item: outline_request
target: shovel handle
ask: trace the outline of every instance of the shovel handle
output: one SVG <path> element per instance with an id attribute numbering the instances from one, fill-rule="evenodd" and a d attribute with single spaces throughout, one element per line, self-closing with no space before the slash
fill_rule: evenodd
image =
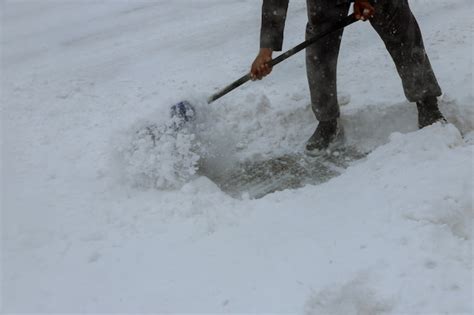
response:
<path id="1" fill-rule="evenodd" d="M 353 13 L 340 21 L 336 23 L 330 28 L 326 30 L 319 33 L 313 37 L 305 41 L 284 53 L 273 59 L 269 64 L 271 67 L 275 66 L 280 63 L 301 51 L 327 35 L 336 31 L 344 28 L 356 22 L 357 20 Z M 251 74 L 249 73 L 234 82 L 220 91 L 213 95 L 207 100 L 209 104 L 219 99 L 240 86 L 251 80 Z"/>

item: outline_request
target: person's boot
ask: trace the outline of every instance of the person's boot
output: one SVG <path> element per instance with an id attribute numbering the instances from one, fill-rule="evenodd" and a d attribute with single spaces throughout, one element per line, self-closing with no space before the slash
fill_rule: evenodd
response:
<path id="1" fill-rule="evenodd" d="M 431 125 L 435 123 L 440 122 L 446 123 L 447 121 L 439 110 L 437 98 L 435 97 L 428 97 L 423 100 L 418 102 L 417 101 L 418 115 L 418 124 L 420 129 Z"/>
<path id="2" fill-rule="evenodd" d="M 338 123 L 337 119 L 328 121 L 320 122 L 315 132 L 306 143 L 306 154 L 314 156 L 320 155 L 330 148 L 331 144 L 333 144 L 342 137 L 342 131 Z"/>

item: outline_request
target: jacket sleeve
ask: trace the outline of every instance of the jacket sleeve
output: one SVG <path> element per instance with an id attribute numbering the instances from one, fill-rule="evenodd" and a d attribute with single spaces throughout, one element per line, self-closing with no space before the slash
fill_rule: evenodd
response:
<path id="1" fill-rule="evenodd" d="M 270 48 L 276 51 L 282 51 L 284 32 L 286 18 L 289 2 L 289 0 L 263 0 L 262 15 L 262 21 L 260 41 L 260 48 Z"/>

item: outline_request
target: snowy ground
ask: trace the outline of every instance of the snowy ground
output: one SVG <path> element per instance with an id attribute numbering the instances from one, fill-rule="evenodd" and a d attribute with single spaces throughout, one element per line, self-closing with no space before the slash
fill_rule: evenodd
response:
<path id="1" fill-rule="evenodd" d="M 119 0 L 115 1 L 5 0 L 0 2 L 1 35 L 2 243 L 2 310 L 11 313 L 79 313 L 210 312 L 341 314 L 467 314 L 473 312 L 472 257 L 474 106 L 472 74 L 472 2 L 468 0 L 411 0 L 412 7 L 423 29 L 427 49 L 444 92 L 442 109 L 454 125 L 436 125 L 417 132 L 415 105 L 406 103 L 394 66 L 378 37 L 368 24 L 359 23 L 346 31 L 340 60 L 339 77 L 344 124 L 349 143 L 370 155 L 325 184 L 274 193 L 259 199 L 229 197 L 205 176 L 196 176 L 177 188 L 162 190 L 137 186 L 137 170 L 151 166 L 138 158 L 134 167 L 124 164 L 124 150 L 135 127 L 146 121 L 162 122 L 168 117 L 169 105 L 184 98 L 203 97 L 244 74 L 258 49 L 260 2 L 252 0 Z M 308 101 L 303 55 L 298 56 L 277 68 L 268 80 L 249 84 L 211 106 L 199 106 L 203 120 L 198 138 L 211 153 L 203 163 L 217 171 L 236 161 L 266 159 L 300 151 L 316 125 Z M 291 1 L 285 44 L 288 48 L 304 39 L 305 1 Z"/>

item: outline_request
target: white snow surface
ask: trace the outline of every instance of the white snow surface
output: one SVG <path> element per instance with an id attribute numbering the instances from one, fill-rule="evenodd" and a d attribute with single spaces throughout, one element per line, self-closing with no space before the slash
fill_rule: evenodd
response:
<path id="1" fill-rule="evenodd" d="M 358 23 L 346 31 L 339 63 L 339 85 L 347 142 L 371 154 L 325 184 L 273 193 L 257 200 L 231 198 L 206 177 L 195 174 L 198 157 L 189 149 L 197 142 L 205 152 L 204 164 L 217 170 L 241 159 L 269 158 L 300 151 L 317 124 L 310 110 L 303 53 L 276 68 L 270 78 L 246 85 L 212 105 L 203 105 L 202 99 L 246 72 L 258 49 L 261 2 L 252 0 L 70 0 L 1 0 L 1 209 L 2 213 L 1 308 L 6 313 L 236 313 L 377 314 L 473 314 L 472 236 L 473 232 L 473 153 L 474 137 L 472 65 L 472 0 L 410 0 L 423 32 L 427 50 L 444 92 L 441 109 L 453 124 L 433 126 L 417 131 L 415 106 L 406 102 L 393 64 L 380 39 L 368 24 Z M 199 119 L 198 134 L 185 134 L 155 148 L 142 147 L 136 155 L 129 153 L 136 126 L 166 122 L 170 105 L 184 99 L 197 100 Z M 287 22 L 285 49 L 303 40 L 306 17 L 305 0 L 291 1 Z M 176 162 L 189 176 L 173 176 Z"/>

